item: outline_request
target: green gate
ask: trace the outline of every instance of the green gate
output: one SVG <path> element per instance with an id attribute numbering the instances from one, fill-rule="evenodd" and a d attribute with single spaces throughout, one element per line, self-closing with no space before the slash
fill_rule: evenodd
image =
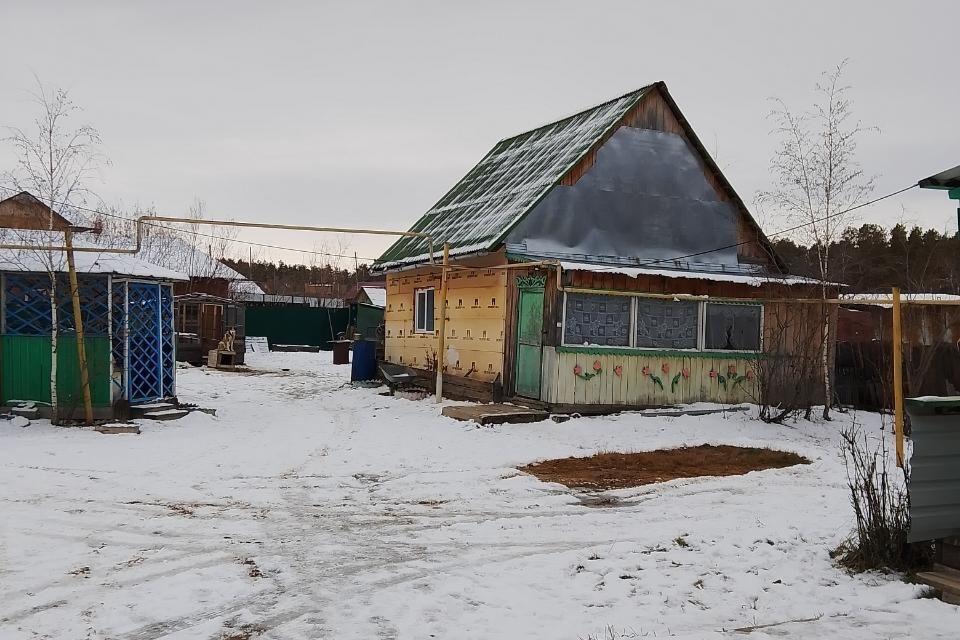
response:
<path id="1" fill-rule="evenodd" d="M 543 330 L 544 284 L 542 280 L 531 278 L 521 283 L 518 302 L 516 372 L 516 395 L 535 399 L 540 399 L 540 388 Z"/>

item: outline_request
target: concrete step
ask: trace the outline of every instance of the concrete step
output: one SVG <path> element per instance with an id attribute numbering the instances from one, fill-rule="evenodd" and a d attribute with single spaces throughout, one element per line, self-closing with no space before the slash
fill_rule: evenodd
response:
<path id="1" fill-rule="evenodd" d="M 145 419 L 165 421 L 178 419 L 190 414 L 189 410 L 173 408 L 145 412 L 140 417 Z"/>
<path id="2" fill-rule="evenodd" d="M 156 402 L 134 405 L 130 406 L 131 411 L 138 411 L 143 412 L 169 409 L 177 407 L 173 402 L 158 401 Z"/>
<path id="3" fill-rule="evenodd" d="M 546 420 L 550 414 L 546 412 L 513 405 L 495 404 L 449 406 L 443 408 L 441 412 L 443 416 L 462 421 L 472 421 L 483 425 L 527 423 Z"/>
<path id="4" fill-rule="evenodd" d="M 39 418 L 39 409 L 36 407 L 13 407 L 8 410 L 11 414 L 25 418 L 29 420 L 33 420 Z"/>
<path id="5" fill-rule="evenodd" d="M 125 434 L 129 433 L 136 434 L 140 434 L 140 429 L 138 425 L 126 423 L 109 423 L 94 427 L 94 430 L 103 434 Z"/>

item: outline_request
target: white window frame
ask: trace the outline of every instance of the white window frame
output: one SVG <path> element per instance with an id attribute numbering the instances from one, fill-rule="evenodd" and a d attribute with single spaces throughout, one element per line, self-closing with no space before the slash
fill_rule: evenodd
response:
<path id="1" fill-rule="evenodd" d="M 435 329 L 436 297 L 434 287 L 416 289 L 413 308 L 414 314 L 414 333 L 423 334 L 431 334 L 435 333 Z M 424 312 L 424 323 L 421 327 L 419 323 L 420 296 L 428 292 L 433 296 L 434 304 L 433 314 L 428 317 Z M 428 323 L 433 326 L 428 328 Z M 423 299 L 426 300 L 426 295 Z"/>
<path id="2" fill-rule="evenodd" d="M 561 346 L 570 347 L 586 347 L 604 350 L 631 349 L 639 352 L 648 351 L 705 352 L 718 353 L 759 353 L 763 351 L 764 343 L 764 331 L 765 309 L 762 303 L 743 302 L 705 301 L 696 301 L 698 306 L 697 339 L 697 346 L 693 348 L 651 347 L 636 347 L 636 336 L 638 317 L 638 301 L 645 296 L 625 293 L 623 297 L 631 297 L 631 315 L 628 345 L 600 345 L 592 344 L 586 345 L 566 342 L 567 306 L 568 292 L 564 292 L 561 325 Z M 732 350 L 718 349 L 709 349 L 705 348 L 706 308 L 708 304 L 750 306 L 759 307 L 760 311 L 759 336 L 759 349 L 736 349 Z M 618 295 L 607 292 L 591 293 L 577 291 L 576 295 Z"/>

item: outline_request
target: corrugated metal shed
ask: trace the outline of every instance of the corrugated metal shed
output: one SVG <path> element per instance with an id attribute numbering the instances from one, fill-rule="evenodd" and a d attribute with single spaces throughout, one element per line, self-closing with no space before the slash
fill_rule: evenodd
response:
<path id="1" fill-rule="evenodd" d="M 491 249 L 534 206 L 655 85 L 649 85 L 564 119 L 501 141 L 462 179 L 410 229 L 430 234 L 437 243 L 450 242 L 453 255 Z M 401 238 L 380 257 L 378 263 L 383 267 L 426 259 L 430 250 L 426 238 Z"/>
<path id="2" fill-rule="evenodd" d="M 913 450 L 910 462 L 911 472 L 909 487 L 911 506 L 911 528 L 908 540 L 914 542 L 931 540 L 960 535 L 960 397 L 926 397 L 907 399 L 906 405 L 911 419 Z"/>

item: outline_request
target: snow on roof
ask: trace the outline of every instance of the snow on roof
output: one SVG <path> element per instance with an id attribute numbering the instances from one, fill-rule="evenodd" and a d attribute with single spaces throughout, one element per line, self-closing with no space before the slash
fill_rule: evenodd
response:
<path id="1" fill-rule="evenodd" d="M 75 252 L 76 269 L 78 273 L 86 273 L 109 274 L 179 281 L 189 280 L 185 274 L 148 262 L 130 254 L 118 254 L 87 252 Z M 31 272 L 47 272 L 52 264 L 59 271 L 67 271 L 66 258 L 63 252 L 40 252 L 32 250 L 0 250 L 0 271 Z"/>
<path id="2" fill-rule="evenodd" d="M 386 289 L 383 287 L 374 287 L 364 286 L 362 289 L 369 299 L 371 304 L 378 307 L 386 307 Z"/>
<path id="3" fill-rule="evenodd" d="M 892 297 L 890 293 L 885 292 L 883 293 L 853 293 L 840 295 L 841 299 L 852 304 L 859 302 L 863 305 L 890 308 L 892 307 L 892 302 L 874 302 L 878 300 L 891 300 Z M 908 303 L 911 301 L 947 301 L 960 300 L 960 295 L 936 293 L 921 293 L 907 293 L 901 294 L 901 301 Z"/>
<path id="4" fill-rule="evenodd" d="M 556 185 L 561 179 L 654 85 L 649 85 L 569 117 L 501 141 L 437 203 L 413 225 L 411 231 L 427 233 L 433 238 L 435 254 L 445 241 L 450 243 L 453 256 L 465 253 L 468 246 L 473 251 L 488 250 Z M 392 245 L 377 261 L 380 268 L 404 263 L 424 260 L 429 252 L 428 239 L 416 237 L 403 237 Z"/>
<path id="5" fill-rule="evenodd" d="M 561 269 L 620 274 L 633 278 L 640 276 L 654 276 L 738 283 L 758 287 L 764 284 L 773 283 L 787 285 L 804 285 L 819 284 L 817 280 L 801 276 L 783 276 L 771 274 L 739 274 L 719 272 L 699 272 L 635 267 L 627 267 L 576 262 L 561 262 Z"/>
<path id="6" fill-rule="evenodd" d="M 264 295 L 265 291 L 255 282 L 251 280 L 244 279 L 242 280 L 232 280 L 230 283 L 231 290 L 238 294 L 243 294 Z"/>

